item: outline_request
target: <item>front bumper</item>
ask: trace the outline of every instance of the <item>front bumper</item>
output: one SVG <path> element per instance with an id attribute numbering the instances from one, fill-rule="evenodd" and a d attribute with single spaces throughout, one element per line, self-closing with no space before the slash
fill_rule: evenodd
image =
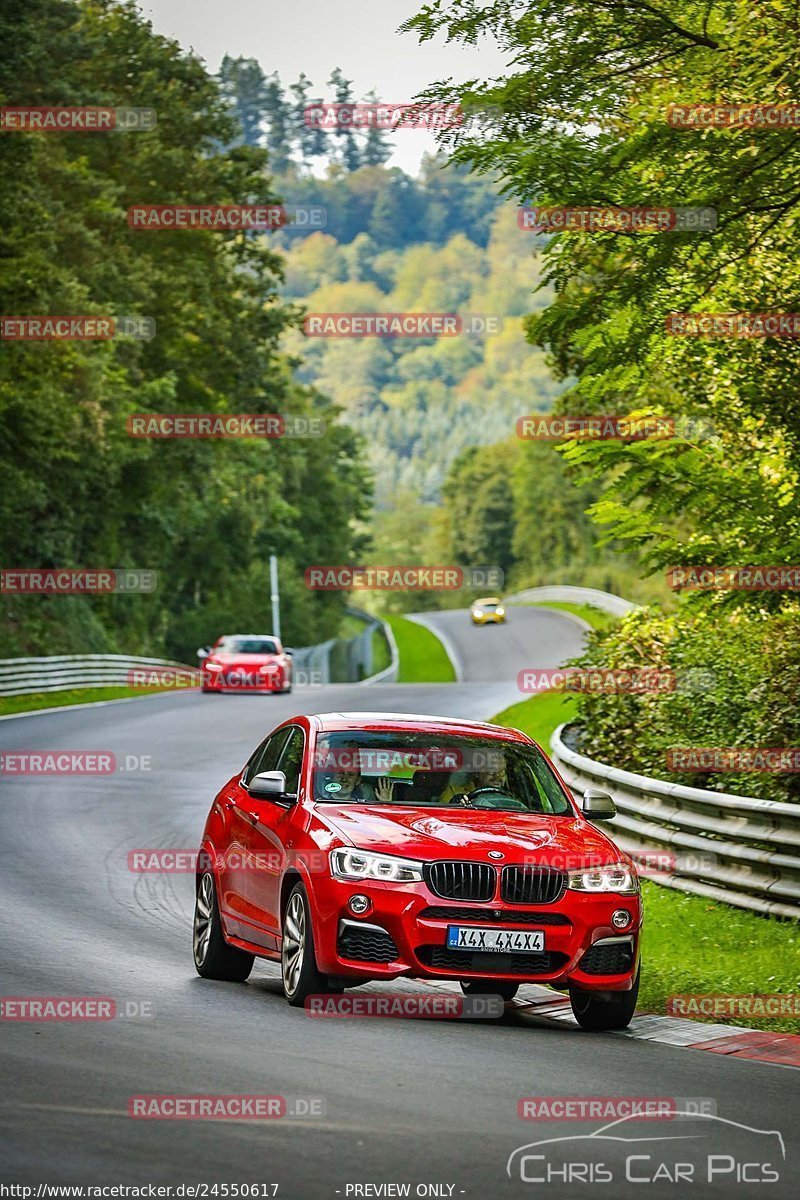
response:
<path id="1" fill-rule="evenodd" d="M 432 894 L 424 883 L 400 885 L 318 879 L 315 891 L 315 943 L 319 968 L 328 975 L 388 980 L 402 976 L 447 979 L 476 978 L 535 982 L 600 991 L 630 990 L 638 968 L 641 903 L 639 895 L 585 894 L 567 890 L 556 903 L 516 907 L 496 899 L 486 903 L 447 901 Z M 507 953 L 458 951 L 447 948 L 447 927 L 454 924 L 488 928 L 543 929 L 544 952 Z M 373 904 L 368 912 L 358 917 L 348 909 L 348 900 L 355 894 L 367 895 Z M 630 912 L 631 922 L 623 931 L 611 925 L 611 914 L 620 908 Z"/>
<path id="2" fill-rule="evenodd" d="M 482 625 L 490 623 L 500 624 L 505 622 L 506 619 L 504 615 L 499 616 L 495 614 L 484 615 L 472 614 L 471 617 L 473 625 Z"/>
<path id="3" fill-rule="evenodd" d="M 280 691 L 287 685 L 281 673 L 273 673 L 261 675 L 237 676 L 221 672 L 217 674 L 207 674 L 204 678 L 202 687 L 203 691 L 209 691 L 231 693 L 268 693 Z"/>

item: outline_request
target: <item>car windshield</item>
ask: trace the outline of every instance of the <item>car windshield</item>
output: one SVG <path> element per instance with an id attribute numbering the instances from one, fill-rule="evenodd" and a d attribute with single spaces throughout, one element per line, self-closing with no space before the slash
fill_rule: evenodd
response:
<path id="1" fill-rule="evenodd" d="M 572 809 L 543 754 L 533 745 L 489 738 L 439 737 L 417 732 L 346 732 L 321 734 L 317 741 L 313 763 L 313 796 L 321 803 L 352 803 L 418 807 L 459 807 L 467 809 L 489 809 L 512 813 L 572 814 Z"/>
<path id="2" fill-rule="evenodd" d="M 240 654 L 253 655 L 274 654 L 278 653 L 277 643 L 273 639 L 268 638 L 224 637 L 217 648 L 217 652 L 227 654 Z"/>

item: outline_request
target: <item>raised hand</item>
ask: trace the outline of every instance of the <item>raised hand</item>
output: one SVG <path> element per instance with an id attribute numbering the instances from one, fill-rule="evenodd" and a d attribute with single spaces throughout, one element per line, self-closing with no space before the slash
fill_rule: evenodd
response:
<path id="1" fill-rule="evenodd" d="M 382 803 L 390 803 L 393 799 L 394 781 L 384 778 L 380 778 L 375 785 L 375 791 L 377 800 Z"/>

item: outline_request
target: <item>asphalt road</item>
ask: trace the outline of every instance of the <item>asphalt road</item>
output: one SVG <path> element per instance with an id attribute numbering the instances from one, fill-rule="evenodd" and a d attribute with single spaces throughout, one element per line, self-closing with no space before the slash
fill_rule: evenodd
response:
<path id="1" fill-rule="evenodd" d="M 195 848 L 211 798 L 268 728 L 297 711 L 382 710 L 485 716 L 514 698 L 513 680 L 517 667 L 517 613 L 505 629 L 472 630 L 465 622 L 449 631 L 464 657 L 464 682 L 448 686 L 382 685 L 299 689 L 289 697 L 204 696 L 186 693 L 0 722 L 0 749 L 110 749 L 128 768 L 108 777 L 4 778 L 0 806 L 0 992 L 4 996 L 104 996 L 151 1007 L 152 1016 L 91 1023 L 0 1022 L 0 1180 L 5 1183 L 133 1184 L 278 1183 L 278 1197 L 319 1199 L 403 1194 L 360 1189 L 382 1185 L 438 1185 L 429 1195 L 480 1198 L 540 1195 L 545 1186 L 506 1176 L 507 1156 L 526 1142 L 590 1133 L 599 1123 L 534 1124 L 517 1119 L 518 1100 L 531 1095 L 708 1097 L 725 1119 L 783 1134 L 787 1150 L 779 1185 L 732 1183 L 730 1175 L 694 1188 L 698 1197 L 784 1195 L 798 1188 L 797 1074 L 789 1070 L 622 1037 L 581 1033 L 509 1009 L 501 1021 L 313 1020 L 284 1003 L 275 966 L 258 964 L 246 985 L 200 981 L 190 961 L 191 874 L 136 875 L 126 865 L 134 847 Z M 153 1094 L 267 1094 L 322 1100 L 326 1115 L 267 1121 L 142 1121 L 126 1115 L 130 1095 Z M 604 1143 L 601 1156 L 613 1169 L 615 1183 L 593 1189 L 608 1196 L 676 1196 L 679 1185 L 625 1183 L 623 1160 L 631 1145 Z M 573 654 L 579 630 L 568 618 L 530 610 L 525 627 L 554 653 Z M 480 686 L 468 678 L 485 660 L 471 648 L 492 639 L 497 682 Z M 558 1198 L 584 1195 L 587 1184 L 553 1182 L 547 1191 Z M 714 1148 L 733 1154 L 743 1138 L 727 1125 Z M 675 1133 L 675 1125 L 649 1122 L 648 1136 Z M 686 1155 L 659 1142 L 670 1163 Z M 426 985 L 397 983 L 396 990 L 425 991 Z"/>
<path id="2" fill-rule="evenodd" d="M 449 610 L 414 615 L 415 620 L 434 630 L 449 651 L 459 679 L 478 682 L 501 681 L 514 691 L 507 703 L 526 698 L 517 691 L 517 675 L 520 670 L 559 666 L 567 658 L 580 653 L 583 643 L 583 622 L 566 614 L 532 606 L 509 607 L 507 620 L 505 624 L 474 627 L 466 610 Z"/>

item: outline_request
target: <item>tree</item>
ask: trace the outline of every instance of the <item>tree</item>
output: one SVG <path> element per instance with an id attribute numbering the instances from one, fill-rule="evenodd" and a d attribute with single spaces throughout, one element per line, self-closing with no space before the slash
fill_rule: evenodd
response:
<path id="1" fill-rule="evenodd" d="M 258 146 L 263 144 L 263 134 L 262 125 L 269 96 L 265 75 L 256 59 L 239 57 L 234 59 L 226 54 L 222 61 L 218 75 L 222 94 L 232 106 L 241 125 L 242 132 L 239 139 L 235 139 L 234 144 L 239 141 L 248 146 Z"/>
<path id="2" fill-rule="evenodd" d="M 713 0 L 701 7 L 689 0 L 666 7 L 631 0 L 609 3 L 580 0 L 567 6 L 534 0 L 521 17 L 514 0 L 497 0 L 488 7 L 467 0 L 428 7 L 407 23 L 425 40 L 441 32 L 465 43 L 492 32 L 516 66 L 504 81 L 472 85 L 467 98 L 496 106 L 494 134 L 478 139 L 455 129 L 442 134 L 458 162 L 498 173 L 506 190 L 521 200 L 546 205 L 709 207 L 717 211 L 717 230 L 652 235 L 591 230 L 564 233 L 549 239 L 543 284 L 555 291 L 551 305 L 527 322 L 529 340 L 548 349 L 561 378 L 575 383 L 566 401 L 570 412 L 646 412 L 704 418 L 716 437 L 680 437 L 658 442 L 580 442 L 567 449 L 567 461 L 606 486 L 595 511 L 599 520 L 643 552 L 651 568 L 675 562 L 797 562 L 800 554 L 800 349 L 795 339 L 674 337 L 664 327 L 670 312 L 793 312 L 800 278 L 794 229 L 800 209 L 800 144 L 792 127 L 759 128 L 745 120 L 729 128 L 681 129 L 668 121 L 669 104 L 685 105 L 722 96 L 734 103 L 789 101 L 800 83 L 794 56 L 800 38 L 794 16 L 782 3 L 754 9 L 746 0 Z M 786 598 L 777 593 L 738 594 L 732 602 L 780 608 Z M 428 90 L 427 98 L 454 102 L 460 96 L 446 82 Z"/>
<path id="3" fill-rule="evenodd" d="M 443 489 L 443 495 L 452 537 L 452 547 L 455 561 L 464 567 L 497 566 L 507 575 L 515 562 L 513 553 L 514 511 L 510 474 L 516 447 L 507 443 L 483 448 L 471 447 L 460 455 L 452 465 Z"/>
<path id="4" fill-rule="evenodd" d="M 302 166 L 307 166 L 310 159 L 325 155 L 327 148 L 325 133 L 317 124 L 307 122 L 307 111 L 320 101 L 310 101 L 308 95 L 312 82 L 302 71 L 297 81 L 290 86 L 290 92 L 292 96 L 292 114 L 291 125 L 293 133 L 293 142 L 297 146 L 299 160 Z"/>
<path id="5" fill-rule="evenodd" d="M 392 147 L 388 142 L 384 131 L 375 124 L 370 123 L 365 136 L 361 157 L 361 163 L 366 166 L 380 166 L 390 158 L 392 151 Z M 367 100 L 370 105 L 378 105 L 377 93 L 373 89 L 368 95 Z"/>
<path id="6" fill-rule="evenodd" d="M 338 124 L 333 134 L 336 139 L 337 150 L 336 154 L 337 160 L 348 171 L 356 171 L 362 164 L 360 148 L 352 130 L 347 124 Z M 346 80 L 340 68 L 336 67 L 331 73 L 328 84 L 334 88 L 334 100 L 337 105 L 351 106 L 353 102 L 351 89 L 352 81 Z"/>
<path id="7" fill-rule="evenodd" d="M 259 595 L 267 621 L 265 574 L 269 552 L 279 552 L 287 587 L 300 591 L 310 553 L 320 561 L 347 561 L 361 548 L 353 526 L 366 516 L 370 489 L 357 435 L 339 424 L 336 406 L 296 382 L 278 343 L 300 316 L 277 296 L 282 263 L 265 238 L 198 230 L 150 232 L 129 227 L 125 211 L 135 203 L 211 200 L 224 205 L 272 195 L 264 150 L 234 143 L 240 128 L 216 80 L 173 42 L 155 35 L 134 7 L 103 0 L 30 0 L 3 9 L 0 30 L 11 49 L 1 66 L 0 91 L 18 104 L 73 104 L 77 96 L 111 107 L 140 105 L 144 96 L 160 116 L 151 132 L 13 134 L 0 138 L 0 248 L 6 269 L 0 293 L 3 314 L 144 315 L 156 321 L 150 341 L 121 336 L 104 342 L 4 342 L 0 363 L 0 458 L 5 486 L 0 497 L 0 561 L 17 566 L 138 567 L 158 572 L 159 588 L 148 595 L 2 597 L 3 654 L 115 650 L 192 657 L 199 626 L 205 640 L 218 633 L 220 613 L 233 625 L 250 614 Z M 126 421 L 133 413 L 286 413 L 323 418 L 326 437 L 269 441 L 140 440 L 127 435 Z M 309 641 L 335 633 L 344 599 L 336 593 L 308 597 L 287 615 L 287 640 Z"/>
<path id="8" fill-rule="evenodd" d="M 290 163 L 295 132 L 292 109 L 286 100 L 284 90 L 278 73 L 274 72 L 267 79 L 265 87 L 265 109 L 267 125 L 266 145 L 269 152 L 270 167 L 276 174 L 286 170 Z"/>

